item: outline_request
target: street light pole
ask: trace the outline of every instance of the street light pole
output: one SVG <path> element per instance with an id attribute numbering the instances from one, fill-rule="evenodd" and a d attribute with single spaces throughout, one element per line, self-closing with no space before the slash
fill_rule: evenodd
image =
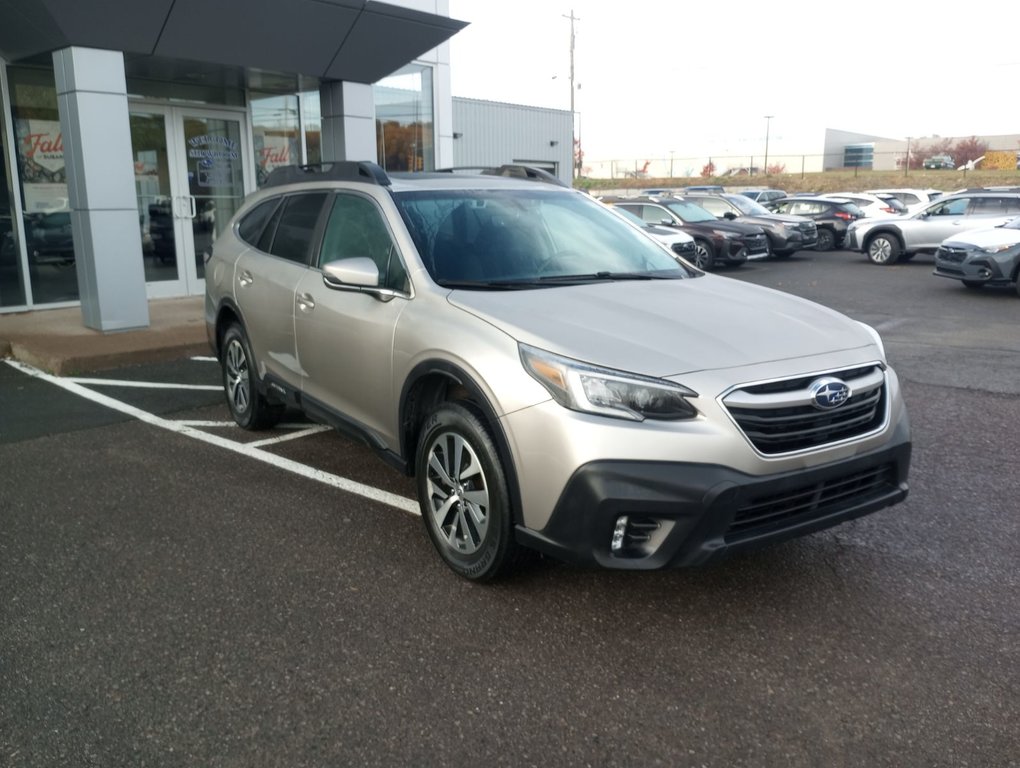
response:
<path id="1" fill-rule="evenodd" d="M 574 65 L 575 35 L 574 22 L 581 20 L 574 16 L 572 8 L 569 16 L 563 16 L 570 19 L 570 71 L 569 75 L 570 93 L 570 108 L 572 128 L 571 154 L 572 172 L 572 178 L 578 178 L 579 164 L 577 158 L 579 147 L 579 142 L 575 126 L 575 76 Z"/>
<path id="2" fill-rule="evenodd" d="M 765 115 L 766 123 L 765 151 L 764 156 L 764 173 L 766 177 L 768 174 L 768 153 L 770 129 L 770 122 L 774 115 Z"/>
<path id="3" fill-rule="evenodd" d="M 912 137 L 908 136 L 907 141 L 906 155 L 904 165 L 904 177 L 906 178 L 908 174 L 910 159 L 910 143 Z"/>

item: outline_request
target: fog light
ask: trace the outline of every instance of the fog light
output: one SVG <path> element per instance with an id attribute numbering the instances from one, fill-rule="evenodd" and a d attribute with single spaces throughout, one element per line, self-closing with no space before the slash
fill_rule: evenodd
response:
<path id="1" fill-rule="evenodd" d="M 616 552 L 620 551 L 623 547 L 628 523 L 628 516 L 624 515 L 617 519 L 611 542 L 611 551 Z"/>

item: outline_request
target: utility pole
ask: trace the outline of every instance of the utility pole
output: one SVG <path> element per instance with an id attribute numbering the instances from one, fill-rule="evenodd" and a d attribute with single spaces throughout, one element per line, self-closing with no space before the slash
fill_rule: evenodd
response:
<path id="1" fill-rule="evenodd" d="M 765 152 L 764 157 L 764 174 L 768 176 L 768 150 L 769 144 L 770 122 L 774 115 L 765 115 L 766 122 Z"/>
<path id="2" fill-rule="evenodd" d="M 572 8 L 569 16 L 562 16 L 570 20 L 570 71 L 569 75 L 570 93 L 570 108 L 572 131 L 571 151 L 572 155 L 572 178 L 578 178 L 579 164 L 577 158 L 580 153 L 580 148 L 575 126 L 575 71 L 574 67 L 575 35 L 574 22 L 581 19 L 574 16 Z"/>

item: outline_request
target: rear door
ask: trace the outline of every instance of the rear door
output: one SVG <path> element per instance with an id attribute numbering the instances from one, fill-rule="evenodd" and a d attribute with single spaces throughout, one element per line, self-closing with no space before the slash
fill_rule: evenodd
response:
<path id="1" fill-rule="evenodd" d="M 924 221 L 924 226 L 918 227 L 917 238 L 907 246 L 913 249 L 925 249 L 934 250 L 945 239 L 973 227 L 986 225 L 991 226 L 990 220 L 996 218 L 979 199 L 968 197 L 957 197 L 938 202 L 928 208 Z"/>
<path id="2" fill-rule="evenodd" d="M 297 390 L 301 384 L 301 372 L 297 361 L 294 331 L 295 292 L 298 284 L 308 271 L 312 252 L 320 237 L 322 212 L 328 193 L 321 191 L 286 195 L 262 231 L 255 246 L 242 254 L 235 264 L 234 293 L 244 321 L 260 375 L 270 375 Z"/>

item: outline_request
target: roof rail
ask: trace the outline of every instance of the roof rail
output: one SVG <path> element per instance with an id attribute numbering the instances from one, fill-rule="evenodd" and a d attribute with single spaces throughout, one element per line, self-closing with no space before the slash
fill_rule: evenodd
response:
<path id="1" fill-rule="evenodd" d="M 263 186 L 268 187 L 310 181 L 370 181 L 382 186 L 390 186 L 391 182 L 384 169 L 375 163 L 366 161 L 334 161 L 317 164 L 281 166 L 270 172 Z"/>
<path id="2" fill-rule="evenodd" d="M 437 169 L 438 173 L 453 173 L 459 171 L 476 171 L 484 175 L 491 175 L 509 177 L 543 182 L 565 187 L 570 186 L 553 174 L 542 168 L 521 164 L 504 164 L 498 167 L 486 166 L 465 166 Z"/>

